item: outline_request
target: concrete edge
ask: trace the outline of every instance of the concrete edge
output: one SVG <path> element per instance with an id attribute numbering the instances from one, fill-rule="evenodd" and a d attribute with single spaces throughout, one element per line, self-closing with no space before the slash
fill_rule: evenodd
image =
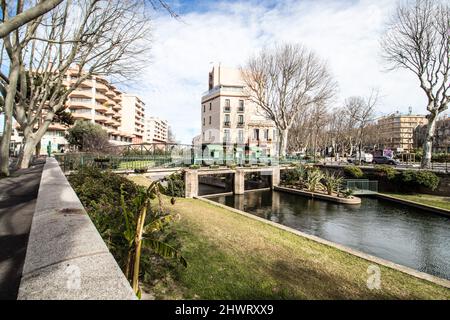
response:
<path id="1" fill-rule="evenodd" d="M 431 283 L 445 287 L 450 289 L 450 280 L 448 280 L 431 275 L 381 258 L 370 255 L 348 247 L 313 235 L 307 234 L 297 230 L 259 217 L 231 207 L 200 197 L 195 197 L 193 198 L 210 204 L 230 211 L 241 215 L 251 219 L 256 220 L 274 227 L 308 239 L 334 248 L 344 252 L 363 259 L 407 274 L 414 277 L 431 282 Z"/>
<path id="2" fill-rule="evenodd" d="M 103 300 L 133 300 L 137 299 L 128 281 L 110 252 L 63 173 L 57 162 L 54 158 L 47 158 L 42 173 L 35 210 L 30 231 L 23 271 L 19 288 L 17 300 L 40 300 L 45 299 L 56 300 L 60 299 L 75 300 L 82 299 Z"/>
<path id="3" fill-rule="evenodd" d="M 392 196 L 380 193 L 375 194 L 375 196 L 379 198 L 395 202 L 417 208 L 421 209 L 441 215 L 448 217 L 450 217 L 450 210 L 448 210 L 441 208 L 435 207 L 409 200 L 402 199 Z"/>
<path id="4" fill-rule="evenodd" d="M 361 199 L 357 197 L 349 198 L 350 199 L 342 198 L 338 198 L 336 197 L 318 193 L 301 190 L 285 187 L 280 186 L 276 186 L 275 185 L 274 190 L 281 191 L 289 193 L 296 194 L 312 198 L 316 198 L 322 200 L 329 201 L 341 204 L 345 204 L 354 205 L 361 204 Z"/>

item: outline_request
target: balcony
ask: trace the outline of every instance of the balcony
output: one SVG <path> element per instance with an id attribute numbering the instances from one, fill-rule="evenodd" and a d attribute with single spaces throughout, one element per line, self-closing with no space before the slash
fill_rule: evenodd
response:
<path id="1" fill-rule="evenodd" d="M 243 128 L 245 124 L 244 122 L 238 122 L 237 124 L 237 128 Z"/>
<path id="2" fill-rule="evenodd" d="M 224 127 L 230 127 L 231 126 L 231 122 L 229 121 L 224 121 Z"/>
<path id="3" fill-rule="evenodd" d="M 230 112 L 231 112 L 231 107 L 224 107 L 224 111 L 225 113 Z"/>
<path id="4" fill-rule="evenodd" d="M 244 113 L 244 107 L 239 107 L 237 110 L 238 113 Z"/>

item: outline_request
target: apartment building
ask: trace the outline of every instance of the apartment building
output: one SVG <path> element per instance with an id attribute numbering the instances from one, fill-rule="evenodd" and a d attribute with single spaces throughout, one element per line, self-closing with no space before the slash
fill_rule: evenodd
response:
<path id="1" fill-rule="evenodd" d="M 249 152 L 249 150 L 257 150 L 263 153 L 268 157 L 276 154 L 276 129 L 273 121 L 267 120 L 258 107 L 248 99 L 248 94 L 246 94 L 245 85 L 239 69 L 224 67 L 219 65 L 214 67 L 209 74 L 208 89 L 203 95 L 201 99 L 201 142 L 203 146 L 210 145 L 234 145 L 238 146 L 235 150 L 239 153 Z"/>
<path id="2" fill-rule="evenodd" d="M 122 112 L 121 127 L 120 127 L 123 132 L 129 132 L 133 133 L 132 143 L 141 143 L 144 141 L 145 127 L 144 119 L 145 117 L 145 104 L 138 96 L 130 94 L 122 94 Z"/>
<path id="3" fill-rule="evenodd" d="M 71 92 L 66 103 L 66 110 L 72 114 L 73 118 L 77 121 L 89 121 L 99 125 L 108 132 L 110 143 L 118 145 L 123 145 L 132 143 L 134 138 L 138 142 L 140 137 L 142 142 L 143 132 L 143 126 L 144 104 L 138 97 L 134 96 L 134 102 L 128 103 L 133 100 L 132 95 L 125 95 L 119 90 L 105 79 L 98 76 L 93 76 L 83 81 L 77 89 Z M 41 140 L 41 146 L 47 146 L 50 142 L 52 151 L 59 151 L 67 145 L 65 137 L 67 128 L 59 124 L 52 124 Z M 64 84 L 68 86 L 77 81 L 78 74 L 79 72 L 77 68 L 71 68 L 67 74 Z M 129 119 L 138 117 L 141 120 L 135 122 L 135 126 L 128 126 Z M 123 110 L 122 96 L 126 96 L 125 113 Z M 47 148 L 41 148 L 41 153 L 45 153 Z M 124 114 L 125 122 L 122 126 Z"/>
<path id="4" fill-rule="evenodd" d="M 145 121 L 145 129 L 144 142 L 151 143 L 168 143 L 168 121 L 161 119 L 157 117 L 148 117 Z"/>
<path id="5" fill-rule="evenodd" d="M 432 146 L 432 151 L 436 153 L 450 153 L 450 116 L 444 115 L 441 119 L 436 122 L 436 129 Z M 414 131 L 414 144 L 416 148 L 422 147 L 424 143 L 426 138 L 426 133 L 429 125 L 419 125 Z"/>
<path id="6" fill-rule="evenodd" d="M 411 114 L 403 115 L 398 112 L 378 119 L 377 123 L 379 130 L 380 141 L 381 147 L 391 149 L 398 152 L 405 152 L 412 151 L 414 148 L 413 136 L 415 128 L 421 125 L 425 125 L 429 122 L 424 115 L 415 115 Z"/>

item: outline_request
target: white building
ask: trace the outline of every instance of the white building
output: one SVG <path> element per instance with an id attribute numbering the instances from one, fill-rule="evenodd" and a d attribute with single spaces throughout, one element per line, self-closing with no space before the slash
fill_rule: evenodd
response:
<path id="1" fill-rule="evenodd" d="M 145 121 L 145 129 L 144 142 L 151 143 L 168 143 L 168 120 L 163 120 L 157 117 L 148 117 Z"/>
<path id="2" fill-rule="evenodd" d="M 121 114 L 121 127 L 120 127 L 123 132 L 128 132 L 133 133 L 132 143 L 141 143 L 144 141 L 145 125 L 144 121 L 145 105 L 143 101 L 136 95 L 123 93 L 121 97 L 122 98 L 121 103 L 122 107 Z"/>
<path id="3" fill-rule="evenodd" d="M 239 69 L 229 68 L 218 65 L 214 67 L 209 75 L 208 91 L 203 94 L 201 101 L 201 122 L 202 126 L 201 140 L 203 145 L 219 144 L 236 145 L 240 146 L 239 150 L 250 152 L 254 149 L 268 157 L 276 155 L 276 142 L 277 132 L 273 121 L 267 120 L 257 105 L 250 101 L 245 90 L 245 84 L 243 80 Z"/>

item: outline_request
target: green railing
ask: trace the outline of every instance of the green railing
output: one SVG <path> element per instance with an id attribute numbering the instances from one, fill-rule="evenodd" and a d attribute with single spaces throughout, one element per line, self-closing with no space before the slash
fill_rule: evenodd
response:
<path id="1" fill-rule="evenodd" d="M 183 166 L 190 163 L 190 159 L 185 159 L 181 157 L 166 155 L 149 155 L 133 156 L 99 155 L 75 153 L 73 154 L 55 154 L 55 157 L 64 172 L 76 170 L 82 167 L 97 167 L 101 169 L 123 170 L 147 169 L 152 168 L 175 167 Z"/>

